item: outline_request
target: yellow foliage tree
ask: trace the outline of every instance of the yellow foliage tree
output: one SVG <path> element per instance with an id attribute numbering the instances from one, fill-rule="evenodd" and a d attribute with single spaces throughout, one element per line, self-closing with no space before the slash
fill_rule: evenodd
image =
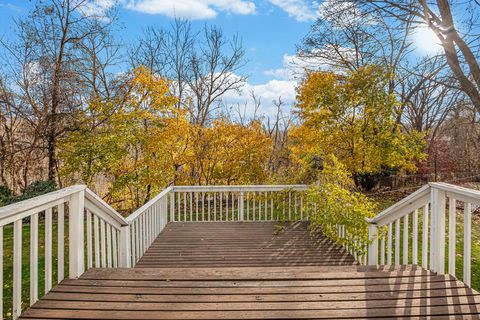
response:
<path id="1" fill-rule="evenodd" d="M 253 121 L 246 125 L 234 123 L 226 119 L 220 119 L 213 122 L 212 126 L 208 127 L 196 127 L 194 136 L 196 140 L 194 144 L 194 166 L 193 170 L 196 174 L 198 184 L 244 184 L 260 182 L 266 180 L 266 165 L 271 147 L 271 141 L 263 131 L 261 125 L 258 121 Z"/>
<path id="2" fill-rule="evenodd" d="M 328 155 L 334 155 L 346 166 L 347 170 L 357 177 L 373 174 L 377 174 L 387 169 L 403 169 L 411 171 L 415 170 L 416 161 L 423 158 L 423 134 L 416 132 L 403 133 L 396 121 L 395 107 L 397 103 L 394 96 L 388 93 L 386 89 L 388 76 L 380 66 L 368 66 L 346 75 L 338 74 L 331 72 L 315 72 L 309 74 L 298 89 L 296 110 L 302 123 L 291 132 L 293 155 L 307 168 L 320 168 L 322 160 Z"/>
<path id="3" fill-rule="evenodd" d="M 107 196 L 112 203 L 116 203 L 120 210 L 130 211 L 144 203 L 155 192 L 173 179 L 172 160 L 160 149 L 153 149 L 157 145 L 179 140 L 169 136 L 183 131 L 177 127 L 185 125 L 184 112 L 174 107 L 176 99 L 169 94 L 169 82 L 143 67 L 139 67 L 133 71 L 126 83 L 126 94 L 120 98 L 110 101 L 95 99 L 90 102 L 89 108 L 79 115 L 83 120 L 84 126 L 79 130 L 71 133 L 62 142 L 60 155 L 63 163 L 62 173 L 66 175 L 78 173 L 83 181 L 93 187 L 98 180 L 104 183 L 98 189 L 108 189 Z"/>

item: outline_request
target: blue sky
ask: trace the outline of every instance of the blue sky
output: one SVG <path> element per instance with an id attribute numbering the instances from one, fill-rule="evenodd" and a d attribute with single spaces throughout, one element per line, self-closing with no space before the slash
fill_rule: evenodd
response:
<path id="1" fill-rule="evenodd" d="M 294 58 L 295 47 L 307 33 L 311 25 L 318 15 L 322 2 L 309 0 L 91 0 L 92 10 L 102 10 L 110 8 L 116 2 L 119 6 L 119 20 L 123 27 L 115 34 L 119 40 L 127 44 L 134 42 L 140 35 L 144 27 L 151 26 L 168 26 L 174 16 L 191 19 L 194 27 L 199 29 L 206 23 L 221 27 L 226 35 L 232 35 L 238 33 L 243 40 L 249 62 L 244 68 L 243 73 L 250 77 L 244 91 L 246 93 L 253 90 L 261 97 L 266 109 L 272 108 L 271 101 L 281 96 L 287 103 L 292 104 L 295 98 L 295 81 L 285 77 L 285 62 Z M 5 0 L 0 0 L 0 36 L 6 38 L 11 37 L 14 25 L 13 19 L 25 16 L 35 1 Z M 232 102 L 239 102 L 246 97 L 240 97 L 235 93 L 231 93 L 229 97 Z M 425 34 L 420 37 L 425 39 Z M 267 109 L 262 111 L 269 113 Z"/>

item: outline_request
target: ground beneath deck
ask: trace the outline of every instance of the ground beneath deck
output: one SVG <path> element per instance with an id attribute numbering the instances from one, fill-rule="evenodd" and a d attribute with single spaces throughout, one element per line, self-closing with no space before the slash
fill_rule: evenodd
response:
<path id="1" fill-rule="evenodd" d="M 272 223 L 172 223 L 166 228 L 134 269 L 91 269 L 75 280 L 65 280 L 21 316 L 26 319 L 334 319 L 338 318 L 349 319 L 400 317 L 407 318 L 479 318 L 480 295 L 452 277 L 436 274 L 417 267 L 367 267 L 355 265 L 352 256 L 320 236 L 310 237 L 305 223 L 296 224 L 280 229 Z"/>

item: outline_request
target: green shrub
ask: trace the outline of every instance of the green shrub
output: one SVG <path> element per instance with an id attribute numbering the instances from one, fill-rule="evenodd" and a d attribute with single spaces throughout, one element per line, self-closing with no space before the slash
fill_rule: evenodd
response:
<path id="1" fill-rule="evenodd" d="M 20 201 L 35 197 L 41 195 L 51 192 L 56 190 L 56 185 L 54 181 L 48 180 L 41 180 L 33 182 L 32 183 L 22 190 L 21 196 L 17 197 L 16 201 Z"/>
<path id="2" fill-rule="evenodd" d="M 2 185 L 0 185 L 0 206 L 4 206 L 9 204 L 13 201 L 14 195 L 12 191 L 6 186 Z"/>
<path id="3" fill-rule="evenodd" d="M 329 156 L 326 160 L 318 184 L 312 186 L 307 193 L 307 205 L 311 208 L 316 208 L 310 218 L 310 226 L 313 232 L 321 232 L 326 236 L 345 246 L 355 247 L 360 254 L 365 252 L 368 239 L 368 224 L 365 219 L 375 216 L 376 210 L 376 204 L 363 194 L 353 191 L 354 185 L 353 179 L 344 166 L 333 156 Z M 350 237 L 346 238 L 339 237 L 337 226 L 344 226 L 346 233 L 350 234 Z"/>

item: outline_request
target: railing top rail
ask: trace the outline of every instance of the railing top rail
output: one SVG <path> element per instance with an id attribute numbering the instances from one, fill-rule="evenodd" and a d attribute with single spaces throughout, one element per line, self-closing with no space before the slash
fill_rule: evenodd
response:
<path id="1" fill-rule="evenodd" d="M 225 185 L 209 185 L 207 186 L 173 186 L 173 191 L 188 192 L 229 192 L 227 191 L 233 192 L 242 191 L 246 192 L 261 191 L 281 191 L 286 190 L 301 191 L 305 191 L 310 187 L 307 185 Z"/>
<path id="2" fill-rule="evenodd" d="M 375 224 L 384 225 L 397 219 L 399 213 L 403 213 L 403 209 L 408 208 L 407 211 L 419 201 L 421 202 L 426 199 L 424 198 L 429 196 L 430 188 L 431 186 L 428 184 L 423 186 L 419 189 L 414 192 L 381 212 L 376 216 L 370 219 L 367 219 L 368 222 Z"/>
<path id="3" fill-rule="evenodd" d="M 157 202 L 158 200 L 167 195 L 173 190 L 173 187 L 168 187 L 159 193 L 158 195 L 151 199 L 141 207 L 136 210 L 125 219 L 128 224 L 129 224 L 133 221 L 144 212 L 153 204 Z"/>
<path id="4" fill-rule="evenodd" d="M 440 182 L 430 182 L 429 184 L 432 188 L 436 188 L 447 192 L 447 196 L 452 197 L 457 199 L 477 204 L 480 204 L 480 190 L 478 190 L 467 188 L 446 183 Z"/>
<path id="5" fill-rule="evenodd" d="M 29 211 L 43 206 L 46 204 L 54 202 L 65 198 L 73 194 L 81 191 L 87 189 L 86 185 L 75 185 L 55 191 L 26 200 L 11 204 L 0 208 L 0 221 L 8 219 L 23 212 Z"/>
<path id="6" fill-rule="evenodd" d="M 86 187 L 85 198 L 110 216 L 112 218 L 116 221 L 121 225 L 124 226 L 128 225 L 128 224 L 127 220 L 107 203 L 96 194 L 92 191 Z"/>

